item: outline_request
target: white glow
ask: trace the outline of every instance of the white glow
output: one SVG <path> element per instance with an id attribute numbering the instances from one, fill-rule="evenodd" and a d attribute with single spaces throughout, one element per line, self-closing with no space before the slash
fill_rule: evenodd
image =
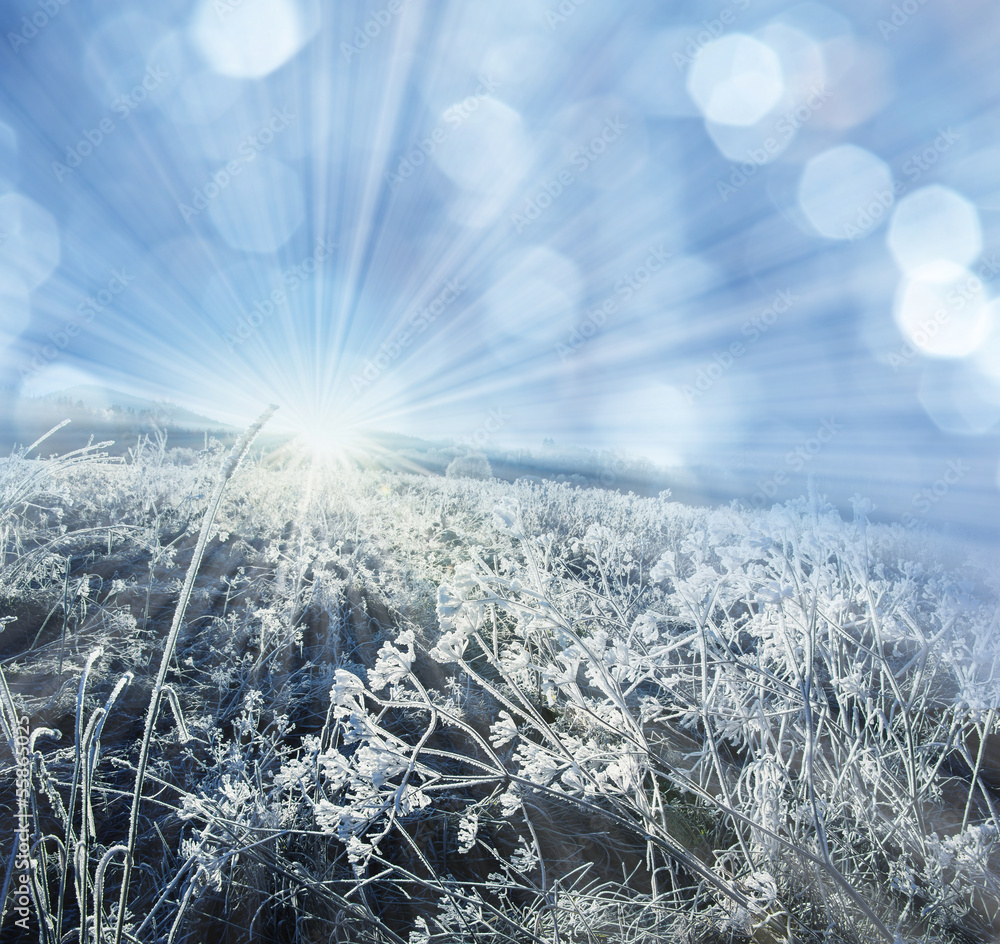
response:
<path id="1" fill-rule="evenodd" d="M 776 120 L 773 116 L 768 116 L 752 126 L 737 126 L 720 124 L 710 121 L 705 121 L 705 129 L 720 153 L 729 160 L 736 162 L 746 161 L 759 167 L 772 162 L 784 151 L 794 138 L 794 133 L 779 136 L 773 133 Z M 769 141 L 771 145 L 769 149 L 762 146 L 765 141 Z"/>
<path id="2" fill-rule="evenodd" d="M 1000 420 L 1000 405 L 995 390 L 981 376 L 954 363 L 936 362 L 927 365 L 923 373 L 918 390 L 919 400 L 929 418 L 942 430 L 948 433 L 963 435 L 982 435 L 993 429 Z"/>
<path id="3" fill-rule="evenodd" d="M 895 307 L 895 319 L 906 339 L 917 349 L 930 356 L 945 358 L 958 358 L 970 355 L 982 345 L 990 333 L 993 312 L 987 303 L 981 279 L 962 268 L 949 263 L 940 263 L 926 270 L 918 270 L 913 277 L 903 282 L 897 295 Z"/>
<path id="4" fill-rule="evenodd" d="M 753 392 L 754 381 L 747 385 L 739 380 L 728 386 L 720 384 L 713 391 L 713 397 L 691 403 L 682 386 L 667 383 L 655 378 L 639 376 L 631 380 L 623 380 L 610 387 L 600 401 L 588 410 L 596 440 L 647 458 L 658 464 L 668 466 L 685 466 L 714 442 L 735 435 L 756 399 Z"/>
<path id="5" fill-rule="evenodd" d="M 773 108 L 753 124 L 727 124 L 706 120 L 706 130 L 721 153 L 730 160 L 739 162 L 748 161 L 758 166 L 770 163 L 786 150 L 796 137 L 800 129 L 810 124 L 829 101 L 822 53 L 819 44 L 800 30 L 776 21 L 756 34 L 777 55 L 783 78 L 783 93 Z"/>
<path id="6" fill-rule="evenodd" d="M 298 437 L 298 441 L 302 448 L 319 464 L 334 464 L 343 454 L 343 445 L 333 429 L 316 428 L 302 432 Z"/>
<path id="7" fill-rule="evenodd" d="M 309 37 L 301 9 L 294 0 L 242 0 L 237 4 L 220 4 L 215 0 L 201 0 L 193 18 L 191 28 L 194 42 L 208 64 L 220 74 L 237 78 L 257 78 L 267 75 L 286 63 L 300 50 Z"/>
<path id="8" fill-rule="evenodd" d="M 982 252 L 982 234 L 978 214 L 974 206 L 953 190 L 937 185 L 932 185 L 918 190 L 902 199 L 896 208 L 889 227 L 888 244 L 898 265 L 907 274 L 943 261 L 960 267 L 970 265 Z"/>
<path id="9" fill-rule="evenodd" d="M 19 278 L 30 292 L 47 280 L 59 263 L 61 255 L 60 237 L 58 227 L 53 216 L 29 198 L 19 193 L 12 192 L 0 196 L 0 232 L 4 237 L 0 242 L 0 275 Z"/>
<path id="10" fill-rule="evenodd" d="M 592 413 L 597 441 L 608 442 L 617 448 L 647 457 L 655 463 L 666 466 L 683 466 L 697 436 L 694 411 L 678 388 L 656 381 L 638 380 L 627 389 L 618 389 L 608 394 Z"/>
<path id="11" fill-rule="evenodd" d="M 289 445 L 293 454 L 298 454 L 306 459 L 316 468 L 346 467 L 369 453 L 370 442 L 352 420 L 341 414 L 322 408 L 311 408 L 294 413 L 289 428 L 295 436 Z"/>
<path id="12" fill-rule="evenodd" d="M 78 367 L 62 363 L 57 361 L 26 380 L 21 389 L 21 395 L 31 397 L 40 397 L 55 393 L 75 387 L 86 386 L 93 386 L 100 387 L 104 381 L 100 378 L 89 372 Z"/>
<path id="13" fill-rule="evenodd" d="M 785 90 L 780 61 L 775 52 L 764 43 L 745 34 L 731 34 L 710 43 L 701 49 L 690 69 L 687 86 L 691 96 L 707 119 L 720 124 L 743 126 L 755 124 L 779 102 Z"/>
<path id="14" fill-rule="evenodd" d="M 522 179 L 530 167 L 532 155 L 531 143 L 525 131 L 521 117 L 516 111 L 494 98 L 486 98 L 451 132 L 448 140 L 434 152 L 433 159 L 440 169 L 455 185 L 464 190 L 481 194 L 510 193 Z M 447 122 L 447 109 L 441 120 Z"/>
<path id="15" fill-rule="evenodd" d="M 826 237 L 836 239 L 862 238 L 878 227 L 885 218 L 894 200 L 892 175 L 887 165 L 872 153 L 854 145 L 841 145 L 823 152 L 807 162 L 799 186 L 799 203 L 803 212 L 817 232 Z"/>

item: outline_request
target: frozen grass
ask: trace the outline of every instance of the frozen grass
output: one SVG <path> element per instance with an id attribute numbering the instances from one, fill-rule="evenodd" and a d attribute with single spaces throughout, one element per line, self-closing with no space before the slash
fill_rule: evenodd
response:
<path id="1" fill-rule="evenodd" d="M 998 580 L 992 566 L 932 537 L 867 523 L 863 501 L 849 523 L 815 498 L 761 512 L 689 508 L 670 501 L 559 486 L 371 473 L 318 473 L 256 456 L 237 469 L 217 443 L 201 454 L 167 451 L 163 440 L 142 443 L 121 463 L 110 463 L 95 449 L 45 461 L 18 454 L 1 464 L 0 715 L 11 749 L 4 753 L 1 802 L 13 827 L 16 718 L 30 716 L 32 919 L 27 941 L 122 941 L 564 942 L 745 941 L 993 941 L 1000 935 L 998 865 Z M 9 906 L 14 852 L 6 843 L 2 940 L 19 940 Z"/>

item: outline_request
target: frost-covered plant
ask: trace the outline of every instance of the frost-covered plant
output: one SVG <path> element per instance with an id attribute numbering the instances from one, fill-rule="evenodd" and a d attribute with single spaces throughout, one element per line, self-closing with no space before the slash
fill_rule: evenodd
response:
<path id="1" fill-rule="evenodd" d="M 379 849 L 403 817 L 433 817 L 438 790 L 486 788 L 506 820 L 524 816 L 522 829 L 562 808 L 608 816 L 607 826 L 644 844 L 652 908 L 667 905 L 676 914 L 692 881 L 715 922 L 748 934 L 756 924 L 780 921 L 791 935 L 815 927 L 867 926 L 882 937 L 949 929 L 995 893 L 993 803 L 970 754 L 961 830 L 948 825 L 944 792 L 957 785 L 950 758 L 996 733 L 997 675 L 991 610 L 966 595 L 957 608 L 944 576 L 869 556 L 867 521 L 845 524 L 830 508 L 791 505 L 756 517 L 722 509 L 691 530 L 648 571 L 629 549 L 633 540 L 594 523 L 574 543 L 572 563 L 552 554 L 553 537 L 530 539 L 515 505 L 499 506 L 496 519 L 520 550 L 489 563 L 479 548 L 439 586 L 434 661 L 455 671 L 437 691 L 417 676 L 412 632 L 383 647 L 365 685 L 345 674 L 334 688 L 335 716 L 343 727 L 335 751 L 325 753 L 317 783 L 337 794 L 337 802 L 316 811 L 317 821 L 345 841 L 352 864 L 392 866 Z M 441 725 L 458 729 L 474 748 L 469 769 L 447 770 L 448 755 L 427 745 Z M 371 707 L 379 719 L 395 709 L 426 719 L 407 737 L 370 724 Z M 948 853 L 967 832 L 966 821 L 976 821 L 977 853 L 966 857 L 961 877 Z M 477 812 L 470 797 L 457 832 L 463 850 Z M 792 903 L 811 899 L 812 918 Z M 493 712 L 488 739 L 481 724 Z M 534 845 L 542 869 L 547 851 Z"/>
<path id="2" fill-rule="evenodd" d="M 8 564 L 47 542 L 50 564 L 11 584 L 2 653 L 13 709 L 33 718 L 31 822 L 38 908 L 57 937 L 108 935 L 116 921 L 143 716 L 167 649 L 174 647 L 160 693 L 169 708 L 153 726 L 122 937 L 181 942 L 212 939 L 230 924 L 259 940 L 437 944 L 449 942 L 734 940 L 951 942 L 992 939 L 997 933 L 998 634 L 996 572 L 927 537 L 868 523 L 861 502 L 852 523 L 812 500 L 760 512 L 686 507 L 670 501 L 561 485 L 367 472 L 315 473 L 275 455 L 252 460 L 234 477 L 207 537 L 182 627 L 168 633 L 222 456 L 219 447 L 181 456 L 150 440 L 120 463 L 14 464 L 15 478 L 37 474 L 43 512 L 17 504 L 5 537 Z M 0 784 L 13 783 L 13 760 L 4 755 Z M 61 728 L 65 743 L 40 735 Z"/>
<path id="3" fill-rule="evenodd" d="M 451 478 L 466 478 L 484 480 L 492 479 L 492 468 L 485 454 L 478 452 L 471 452 L 465 455 L 454 458 L 448 465 L 446 469 L 446 477 Z"/>

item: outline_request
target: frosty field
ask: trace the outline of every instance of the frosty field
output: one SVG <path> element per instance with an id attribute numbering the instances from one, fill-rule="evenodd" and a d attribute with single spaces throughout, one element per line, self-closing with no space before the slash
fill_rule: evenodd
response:
<path id="1" fill-rule="evenodd" d="M 735 506 L 713 509 L 551 482 L 514 482 L 319 467 L 277 451 L 250 452 L 227 483 L 213 522 L 210 507 L 224 481 L 227 450 L 217 442 L 198 452 L 145 440 L 119 461 L 93 447 L 59 458 L 18 451 L 0 463 L 2 720 L 3 940 L 77 941 L 486 942 L 988 942 L 1000 936 L 997 570 L 991 560 L 929 534 L 868 522 L 863 499 L 848 522 L 816 495 L 759 512 Z M 31 854 L 28 868 L 10 839 L 20 820 Z"/>

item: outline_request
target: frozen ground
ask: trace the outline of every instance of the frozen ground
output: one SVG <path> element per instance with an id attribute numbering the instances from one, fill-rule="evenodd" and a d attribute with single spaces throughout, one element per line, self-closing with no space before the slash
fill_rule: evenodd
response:
<path id="1" fill-rule="evenodd" d="M 0 756 L 6 822 L 24 814 L 33 862 L 28 920 L 17 926 L 15 853 L 7 838 L 3 940 L 114 940 L 130 825 L 135 841 L 121 939 L 147 941 L 567 942 L 626 941 L 993 941 L 1000 932 L 997 805 L 1000 801 L 998 575 L 992 560 L 930 535 L 868 522 L 863 502 L 849 521 L 814 498 L 756 511 L 705 508 L 564 483 L 484 480 L 316 467 L 279 451 L 249 457 L 230 480 L 200 562 L 195 544 L 226 456 L 218 443 L 199 453 L 147 442 L 117 462 L 94 449 L 42 462 L 18 453 L 0 463 L 2 716 L 8 745 Z M 148 706 L 158 700 L 140 806 L 133 799 Z M 176 613 L 192 561 L 198 568 L 186 610 Z M 16 741 L 21 716 L 29 718 L 30 747 Z"/>

